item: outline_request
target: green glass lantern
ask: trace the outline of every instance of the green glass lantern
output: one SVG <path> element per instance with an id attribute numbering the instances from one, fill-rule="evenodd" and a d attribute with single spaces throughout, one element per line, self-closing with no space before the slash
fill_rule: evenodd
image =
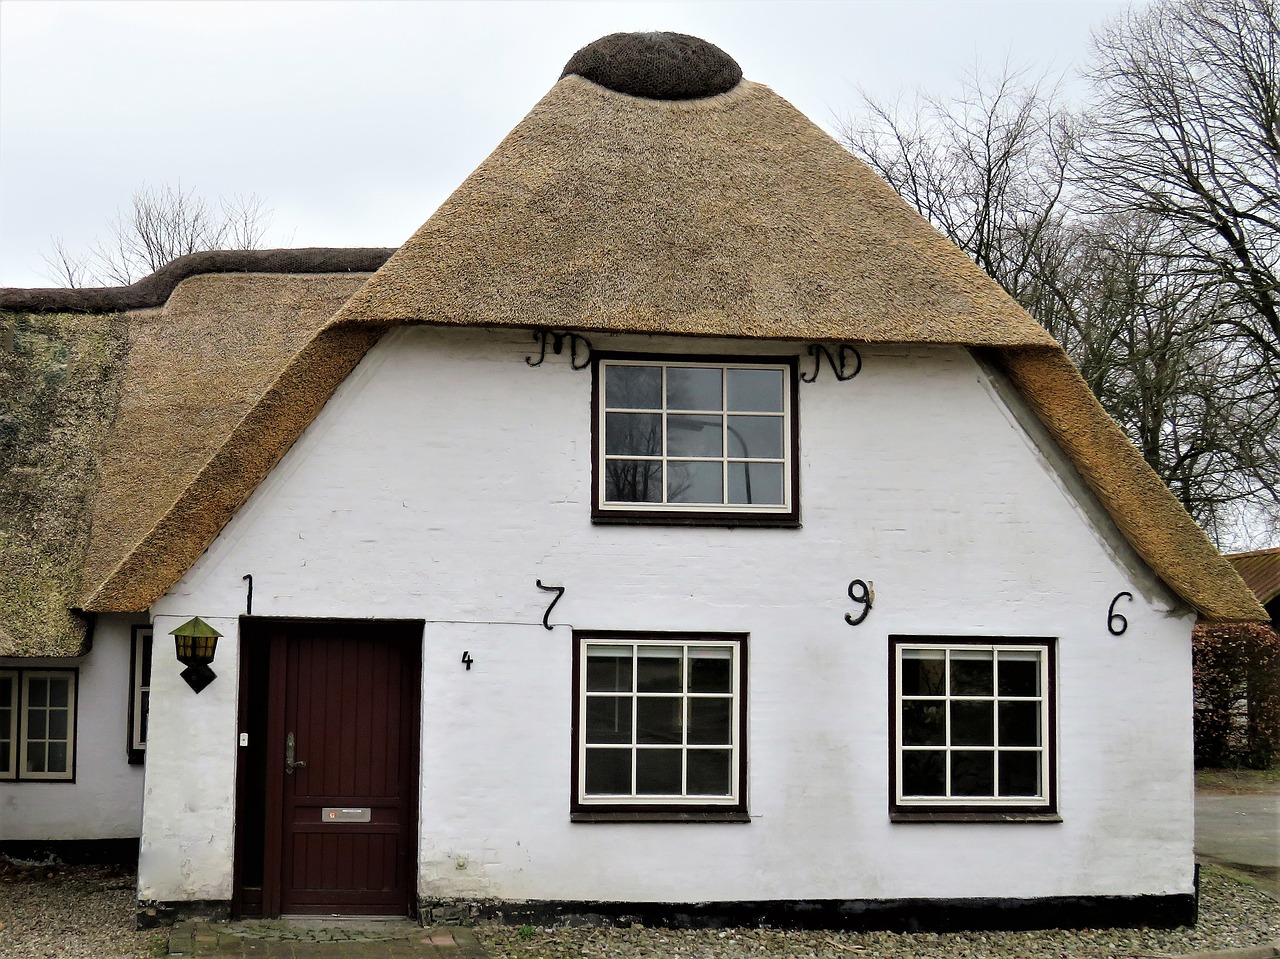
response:
<path id="1" fill-rule="evenodd" d="M 209 685 L 216 677 L 209 665 L 214 659 L 218 639 L 222 634 L 198 617 L 195 617 L 170 632 L 175 638 L 176 656 L 186 667 L 180 675 L 197 694 Z"/>

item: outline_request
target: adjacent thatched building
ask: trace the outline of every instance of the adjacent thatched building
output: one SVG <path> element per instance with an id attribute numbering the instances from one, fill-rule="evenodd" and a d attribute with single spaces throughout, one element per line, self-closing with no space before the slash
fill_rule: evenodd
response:
<path id="1" fill-rule="evenodd" d="M 3 455 L 0 602 L 0 800 L 11 839 L 130 837 L 142 827 L 138 898 L 143 922 L 186 913 L 399 913 L 885 924 L 1182 921 L 1193 912 L 1190 637 L 1193 620 L 1260 621 L 1263 610 L 1097 404 L 1059 346 L 989 279 L 854 158 L 714 46 L 675 34 L 611 36 L 578 52 L 552 90 L 400 250 L 214 255 L 125 291 L 4 291 Z M 218 631 L 214 667 L 167 641 Z M 146 796 L 126 758 L 146 763 Z"/>

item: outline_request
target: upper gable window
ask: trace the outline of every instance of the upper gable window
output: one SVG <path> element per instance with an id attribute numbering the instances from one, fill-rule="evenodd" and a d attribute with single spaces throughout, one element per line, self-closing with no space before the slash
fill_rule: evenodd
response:
<path id="1" fill-rule="evenodd" d="M 726 361 L 605 355 L 595 363 L 595 503 L 593 515 L 597 521 L 785 524 L 797 520 L 795 360 Z"/>

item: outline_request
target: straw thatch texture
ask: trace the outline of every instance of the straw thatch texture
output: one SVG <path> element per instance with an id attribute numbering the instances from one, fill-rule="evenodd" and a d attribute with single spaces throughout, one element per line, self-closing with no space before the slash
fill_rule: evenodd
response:
<path id="1" fill-rule="evenodd" d="M 417 322 L 783 338 L 996 345 L 1049 345 L 1053 341 L 1001 288 L 923 220 L 879 178 L 769 88 L 744 81 L 722 97 L 663 102 L 615 93 L 576 75 L 562 78 L 486 160 L 348 304 L 334 322 Z"/>
<path id="2" fill-rule="evenodd" d="M 84 569 L 85 588 L 96 588 L 147 535 L 159 553 L 149 554 L 153 576 L 166 576 L 174 563 L 192 562 L 307 424 L 333 389 L 363 352 L 345 358 L 335 375 L 320 361 L 296 382 L 303 396 L 290 407 L 269 406 L 271 384 L 300 352 L 309 363 L 328 341 L 315 339 L 317 331 L 366 275 L 279 276 L 262 274 L 199 275 L 180 284 L 163 311 L 133 317 L 129 355 L 116 423 L 103 444 L 100 488 L 93 511 L 91 548 Z M 184 528 L 158 536 L 152 531 L 172 515 L 176 502 L 198 497 L 200 508 L 184 513 Z M 209 474 L 210 465 L 237 433 L 235 469 Z M 113 608 L 146 609 L 149 600 Z M 198 480 L 208 474 L 218 477 L 212 487 Z M 200 545 L 185 549 L 175 538 Z"/>
<path id="3" fill-rule="evenodd" d="M 199 488 L 197 479 L 239 426 L 260 422 L 263 395 L 299 352 L 314 351 L 317 331 L 369 274 L 282 275 L 230 273 L 197 275 L 180 284 L 163 308 L 104 314 L 0 313 L 0 618 L 0 656 L 74 656 L 85 652 L 87 619 L 71 611 L 169 514 L 179 497 Z M 217 497 L 205 495 L 204 514 L 223 524 L 237 505 L 226 498 L 257 484 L 309 419 L 285 412 L 240 443 L 247 471 L 222 481 Z M 333 390 L 328 378 L 314 371 L 297 381 L 301 389 L 317 391 L 305 401 L 318 409 Z M 189 536 L 207 536 L 195 550 L 178 551 L 190 564 L 215 533 L 191 517 Z M 290 435 L 275 453 L 269 452 L 272 431 Z M 342 370 L 349 370 L 363 353 L 363 348 L 346 357 Z M 371 342 L 377 336 L 344 334 L 338 339 Z M 165 576 L 168 567 L 158 562 L 152 575 Z M 148 604 L 115 606 L 136 612 Z"/>
<path id="4" fill-rule="evenodd" d="M 1080 474 L 1134 549 L 1172 590 L 1197 609 L 1206 620 L 1266 622 L 1267 615 L 1234 568 L 1218 551 L 1135 449 L 1116 423 L 1106 414 L 1062 349 L 1006 349 L 999 352 L 999 362 L 1053 437 L 1074 462 Z"/>
<path id="5" fill-rule="evenodd" d="M 182 480 L 177 498 L 162 514 L 139 545 L 130 550 L 102 587 L 85 602 L 85 608 L 95 610 L 145 610 L 184 574 L 323 407 L 331 395 L 383 332 L 373 327 L 351 326 L 317 334 L 237 425 L 227 439 L 193 476 Z"/>
<path id="6" fill-rule="evenodd" d="M 0 314 L 0 496 L 0 655 L 77 655 L 84 651 L 87 621 L 70 610 L 79 605 L 79 572 L 88 547 L 91 504 L 97 477 L 97 451 L 114 417 L 127 344 L 127 328 L 124 318 L 115 314 L 97 316 Z"/>

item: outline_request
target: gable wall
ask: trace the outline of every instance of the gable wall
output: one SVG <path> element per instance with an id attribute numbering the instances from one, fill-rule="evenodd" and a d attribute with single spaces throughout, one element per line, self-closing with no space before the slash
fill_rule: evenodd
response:
<path id="1" fill-rule="evenodd" d="M 826 370 L 800 389 L 802 530 L 592 526 L 590 519 L 590 375 L 556 356 L 531 369 L 529 333 L 408 328 L 386 335 L 196 566 L 154 609 L 158 637 L 195 614 L 227 634 L 214 665 L 220 679 L 197 698 L 179 680 L 180 663 L 157 656 L 139 895 L 143 900 L 224 899 L 231 895 L 237 616 L 245 609 L 244 574 L 254 574 L 254 615 L 425 618 L 419 887 L 423 896 L 648 900 L 1186 894 L 1192 886 L 1190 616 L 1120 542 L 1073 476 L 1061 477 L 1032 417 L 1009 409 L 987 373 L 961 348 L 866 348 L 860 376 L 841 384 Z M 568 821 L 572 636 L 568 623 L 581 628 L 749 631 L 749 825 L 572 824 Z M 892 824 L 887 820 L 887 656 L 889 634 L 1058 637 L 1060 824 Z M 593 337 L 598 350 L 803 353 L 795 344 Z M 855 577 L 874 582 L 876 606 L 862 626 L 848 627 L 846 585 Z M 1126 636 L 1107 634 L 1106 607 L 1121 589 L 1134 593 Z M 567 588 L 547 633 L 539 622 L 550 596 L 533 585 L 538 578 Z M 476 660 L 470 672 L 458 662 L 464 649 Z"/>

